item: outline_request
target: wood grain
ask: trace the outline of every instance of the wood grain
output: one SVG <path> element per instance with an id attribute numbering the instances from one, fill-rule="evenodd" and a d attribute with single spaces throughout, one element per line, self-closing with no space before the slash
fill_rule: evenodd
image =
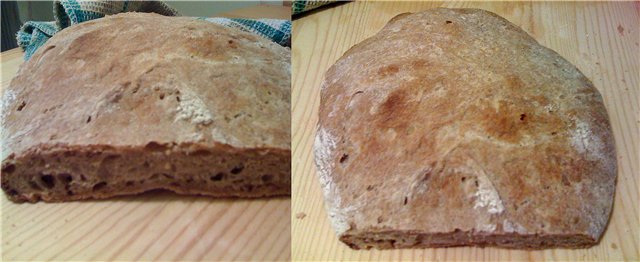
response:
<path id="1" fill-rule="evenodd" d="M 151 192 L 140 195 L 97 201 L 87 201 L 51 204 L 44 203 L 28 204 L 16 204 L 9 201 L 4 193 L 0 193 L 1 230 L 1 261 L 37 261 L 52 260 L 67 261 L 71 260 L 80 261 L 133 261 L 186 260 L 190 261 L 239 260 L 285 261 L 290 260 L 290 199 L 285 197 L 262 199 L 215 199 L 207 197 L 181 196 L 166 192 Z M 23 61 L 21 49 L 14 49 L 0 54 L 1 68 L 1 90 L 7 87 Z M 270 12 L 272 8 L 260 9 L 259 7 L 251 12 L 225 13 L 231 17 L 255 17 Z"/>
<path id="2" fill-rule="evenodd" d="M 640 49 L 639 43 L 640 5 L 636 2 L 586 3 L 562 3 L 540 2 L 531 3 L 485 2 L 353 2 L 322 10 L 293 21 L 293 42 L 292 115 L 293 141 L 292 254 L 293 260 L 490 260 L 640 260 L 639 248 L 638 169 L 640 161 L 638 154 L 640 113 L 639 108 L 640 83 L 639 78 Z M 457 248 L 354 251 L 339 242 L 327 218 L 313 160 L 312 147 L 319 100 L 319 87 L 324 73 L 347 49 L 377 32 L 395 15 L 405 12 L 414 12 L 439 6 L 446 7 L 468 7 L 481 8 L 497 13 L 524 29 L 542 44 L 556 51 L 579 68 L 592 81 L 602 94 L 611 119 L 617 147 L 619 174 L 613 214 L 607 230 L 600 244 L 592 248 L 575 250 L 557 249 L 534 251 L 465 247 Z"/>
<path id="3" fill-rule="evenodd" d="M 290 199 L 284 198 L 250 200 L 242 199 L 213 199 L 206 197 L 180 196 L 167 192 L 158 191 L 130 197 L 122 197 L 108 200 L 61 203 L 14 204 L 2 196 L 2 261 L 85 260 L 122 260 L 126 261 L 189 260 L 288 260 L 290 240 Z"/>

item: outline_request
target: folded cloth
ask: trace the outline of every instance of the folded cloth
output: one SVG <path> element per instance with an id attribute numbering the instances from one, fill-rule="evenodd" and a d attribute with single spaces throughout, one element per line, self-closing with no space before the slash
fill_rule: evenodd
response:
<path id="1" fill-rule="evenodd" d="M 267 38 L 283 46 L 291 46 L 291 21 L 287 20 L 273 19 L 259 19 L 255 20 L 251 19 L 233 18 L 199 18 L 207 21 L 229 27 L 240 29 L 240 30 L 257 34 Z"/>
<path id="2" fill-rule="evenodd" d="M 24 24 L 23 24 L 17 34 L 17 42 L 20 47 L 22 47 L 25 52 L 24 57 L 27 61 L 37 49 L 41 46 L 54 34 L 59 31 L 58 27 L 57 27 L 55 22 L 44 22 L 28 21 Z"/>
<path id="3" fill-rule="evenodd" d="M 292 14 L 295 15 L 306 12 L 319 7 L 332 3 L 337 2 L 336 0 L 295 0 L 293 1 L 292 10 Z"/>
<path id="4" fill-rule="evenodd" d="M 49 22 L 29 21 L 25 23 L 17 33 L 17 40 L 18 44 L 25 52 L 24 57 L 27 61 L 36 51 L 40 47 L 51 37 L 56 33 L 61 30 L 72 25 L 114 14 L 133 11 L 138 12 L 152 12 L 168 16 L 180 15 L 177 11 L 164 3 L 160 1 L 88 1 L 66 0 L 55 0 L 53 9 L 55 21 Z M 261 19 L 257 20 L 233 18 L 200 18 L 194 17 L 194 19 L 199 19 L 257 34 L 284 46 L 290 46 L 291 38 L 291 23 L 289 20 Z"/>
<path id="5" fill-rule="evenodd" d="M 155 13 L 167 16 L 176 16 L 180 14 L 171 7 L 160 1 L 89 1 L 67 0 L 54 0 L 54 17 L 59 28 L 63 29 L 71 25 L 103 17 L 106 15 L 110 15 L 119 13 L 132 11 L 139 12 Z"/>

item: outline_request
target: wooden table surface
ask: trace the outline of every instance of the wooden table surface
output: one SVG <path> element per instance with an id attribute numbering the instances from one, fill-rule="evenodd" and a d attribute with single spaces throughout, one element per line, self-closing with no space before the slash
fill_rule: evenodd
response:
<path id="1" fill-rule="evenodd" d="M 402 3 L 382 2 L 373 3 L 353 2 L 322 10 L 293 21 L 293 86 L 292 117 L 293 139 L 292 256 L 294 260 L 461 260 L 640 260 L 639 250 L 638 179 L 640 162 L 638 155 L 640 114 L 639 110 L 640 34 L 638 30 L 640 7 L 639 2 L 595 3 L 559 3 L 541 2 L 533 3 L 477 2 L 473 3 L 455 2 Z M 312 147 L 319 102 L 319 87 L 324 73 L 347 49 L 379 31 L 391 18 L 400 13 L 417 11 L 438 6 L 449 7 L 470 7 L 481 8 L 497 13 L 524 29 L 542 44 L 556 51 L 579 68 L 592 81 L 602 94 L 611 119 L 617 148 L 619 173 L 613 213 L 607 230 L 599 245 L 588 249 L 555 249 L 539 251 L 526 251 L 491 248 L 477 248 L 465 247 L 457 248 L 354 251 L 339 242 L 327 218 L 313 160 Z"/>
<path id="2" fill-rule="evenodd" d="M 150 192 L 138 196 L 124 197 L 109 200 L 60 203 L 15 204 L 9 201 L 4 193 L 0 193 L 2 232 L 0 239 L 2 261 L 33 261 L 54 260 L 65 261 L 74 260 L 87 261 L 108 260 L 131 261 L 186 260 L 190 261 L 201 260 L 209 261 L 216 260 L 264 260 L 277 261 L 290 260 L 290 198 L 286 197 L 263 199 L 216 199 L 205 197 L 181 196 L 166 192 Z M 1 89 L 8 86 L 23 60 L 20 48 L 0 53 L 1 68 Z M 214 16 L 258 18 L 272 12 L 272 7 L 262 8 L 258 6 L 247 10 L 243 9 Z M 278 13 L 268 18 L 290 18 Z"/>

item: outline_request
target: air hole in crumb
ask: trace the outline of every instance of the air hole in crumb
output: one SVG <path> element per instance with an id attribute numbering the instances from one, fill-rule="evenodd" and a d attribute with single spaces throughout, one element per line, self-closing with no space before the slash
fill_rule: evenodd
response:
<path id="1" fill-rule="evenodd" d="M 89 116 L 86 121 L 86 123 L 92 122 L 91 121 L 92 117 L 90 116 Z"/>
<path id="2" fill-rule="evenodd" d="M 465 182 L 466 178 L 467 177 L 462 176 L 464 177 L 461 177 L 461 181 L 464 182 Z"/>
<path id="3" fill-rule="evenodd" d="M 474 181 L 475 187 L 479 187 L 479 183 L 478 180 L 476 180 Z"/>
<path id="4" fill-rule="evenodd" d="M 93 186 L 93 191 L 97 191 L 100 190 L 106 186 L 108 184 L 105 182 L 101 182 L 96 184 Z"/>
<path id="5" fill-rule="evenodd" d="M 86 177 L 83 175 L 80 176 L 80 177 L 82 181 L 86 181 Z"/>
<path id="6" fill-rule="evenodd" d="M 176 101 L 179 102 L 181 101 L 180 96 L 176 96 Z"/>
<path id="7" fill-rule="evenodd" d="M 448 20 L 447 19 L 446 24 L 451 24 L 453 22 Z"/>
<path id="8" fill-rule="evenodd" d="M 62 173 L 58 175 L 59 180 L 64 184 L 68 184 L 73 181 L 73 177 L 70 174 L 66 173 Z"/>
<path id="9" fill-rule="evenodd" d="M 24 101 L 23 100 L 19 106 L 18 105 L 17 111 L 22 111 L 25 106 L 26 106 L 26 102 Z"/>
<path id="10" fill-rule="evenodd" d="M 134 182 L 132 181 L 127 181 L 126 184 L 126 186 L 133 186 L 134 184 Z"/>
<path id="11" fill-rule="evenodd" d="M 579 217 L 575 217 L 572 219 L 572 223 L 574 224 L 578 224 L 580 222 L 580 218 Z"/>
<path id="12" fill-rule="evenodd" d="M 235 42 L 232 40 L 228 40 L 228 44 L 232 44 Z"/>
<path id="13" fill-rule="evenodd" d="M 159 99 L 162 100 L 165 98 L 165 94 L 163 93 L 162 92 L 159 96 Z"/>
<path id="14" fill-rule="evenodd" d="M 366 189 L 368 191 L 370 191 L 374 189 L 374 186 L 372 185 L 368 185 Z"/>
<path id="15" fill-rule="evenodd" d="M 220 172 L 215 175 L 210 177 L 210 180 L 213 181 L 220 181 L 224 178 L 225 174 L 222 172 Z"/>
<path id="16" fill-rule="evenodd" d="M 161 151 L 164 152 L 167 148 L 166 146 L 153 141 L 148 143 L 145 146 L 145 150 L 154 151 L 159 152 L 157 151 Z"/>
<path id="17" fill-rule="evenodd" d="M 67 195 L 72 196 L 75 194 L 70 190 L 68 190 L 67 193 Z"/>
<path id="18" fill-rule="evenodd" d="M 523 121 L 526 119 L 526 113 L 525 115 L 524 113 L 520 115 L 520 120 Z"/>
<path id="19" fill-rule="evenodd" d="M 42 189 L 38 184 L 33 181 L 29 181 L 29 185 L 31 189 L 38 191 L 41 191 Z"/>
<path id="20" fill-rule="evenodd" d="M 149 162 L 148 161 L 144 161 L 143 165 L 145 168 L 149 168 L 150 166 Z"/>
<path id="21" fill-rule="evenodd" d="M 408 197 L 405 197 L 404 200 L 403 205 L 407 205 L 408 201 Z"/>
<path id="22" fill-rule="evenodd" d="M 254 186 L 252 185 L 245 185 L 243 188 L 245 192 L 252 192 L 254 188 Z"/>
<path id="23" fill-rule="evenodd" d="M 380 223 L 384 222 L 384 218 L 381 216 L 380 215 L 377 219 L 377 222 Z"/>
<path id="24" fill-rule="evenodd" d="M 339 160 L 340 163 L 343 163 L 348 160 L 349 156 L 348 154 L 343 154 Z"/>
<path id="25" fill-rule="evenodd" d="M 556 135 L 558 133 L 556 132 L 551 132 L 551 135 Z"/>
<path id="26" fill-rule="evenodd" d="M 13 164 L 8 164 L 10 165 L 6 165 L 2 170 L 3 173 L 13 173 L 15 170 L 15 165 Z"/>
<path id="27" fill-rule="evenodd" d="M 52 175 L 42 175 L 40 178 L 46 188 L 51 189 L 55 186 L 55 181 Z"/>
<path id="28" fill-rule="evenodd" d="M 261 176 L 261 180 L 264 182 L 269 182 L 273 180 L 273 176 L 270 174 L 266 174 Z"/>
<path id="29" fill-rule="evenodd" d="M 189 153 L 189 155 L 196 156 L 207 156 L 212 154 L 212 152 L 206 149 L 199 149 Z"/>
<path id="30" fill-rule="evenodd" d="M 241 164 L 237 166 L 233 168 L 232 168 L 230 172 L 233 174 L 239 174 L 244 168 L 245 167 Z"/>

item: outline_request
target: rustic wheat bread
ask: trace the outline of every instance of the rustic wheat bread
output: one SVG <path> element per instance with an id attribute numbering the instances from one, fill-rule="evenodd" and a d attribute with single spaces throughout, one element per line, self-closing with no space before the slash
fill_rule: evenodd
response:
<path id="1" fill-rule="evenodd" d="M 348 50 L 327 72 L 322 85 L 318 128 L 314 148 L 318 173 L 324 192 L 326 209 L 341 241 L 356 249 L 380 248 L 441 247 L 469 245 L 517 248 L 586 247 L 596 244 L 606 227 L 612 207 L 617 167 L 614 143 L 608 116 L 599 93 L 589 80 L 572 65 L 553 51 L 542 46 L 521 29 L 493 13 L 475 9 L 433 9 L 418 13 L 400 15 L 388 23 L 379 33 Z"/>
<path id="2" fill-rule="evenodd" d="M 196 194 L 221 197 L 258 197 L 290 194 L 290 50 L 255 35 L 189 18 L 166 17 L 153 14 L 125 13 L 76 25 L 57 33 L 23 65 L 3 95 L 2 124 L 2 187 L 12 201 L 60 201 L 133 194 L 154 189 L 166 189 L 185 194 Z"/>

